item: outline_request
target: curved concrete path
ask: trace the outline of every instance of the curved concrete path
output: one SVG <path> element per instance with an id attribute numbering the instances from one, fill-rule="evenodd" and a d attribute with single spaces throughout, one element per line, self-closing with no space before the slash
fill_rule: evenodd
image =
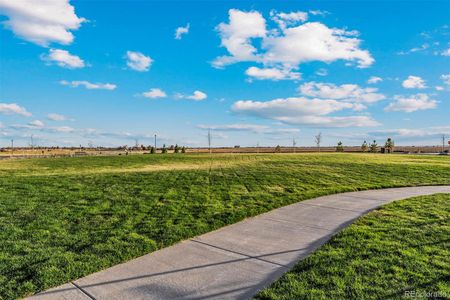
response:
<path id="1" fill-rule="evenodd" d="M 292 267 L 300 260 L 305 258 L 343 228 L 352 223 L 355 219 L 380 206 L 389 202 L 414 196 L 438 193 L 450 193 L 450 186 L 426 186 L 363 191 L 338 194 L 321 197 L 292 204 L 191 239 L 118 265 L 47 291 L 37 294 L 29 299 L 211 299 L 245 299 L 250 298 L 261 289 L 273 282 Z"/>

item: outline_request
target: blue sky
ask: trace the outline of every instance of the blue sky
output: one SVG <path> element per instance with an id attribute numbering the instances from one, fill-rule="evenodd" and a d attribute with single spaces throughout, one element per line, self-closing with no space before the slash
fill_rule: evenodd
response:
<path id="1" fill-rule="evenodd" d="M 0 146 L 7 146 L 13 138 L 16 145 L 28 145 L 32 134 L 36 144 L 65 146 L 87 144 L 111 146 L 139 143 L 152 144 L 154 133 L 158 134 L 160 143 L 194 146 L 207 146 L 207 129 L 212 128 L 213 146 L 291 145 L 294 137 L 298 145 L 313 145 L 316 133 L 322 132 L 324 145 L 335 145 L 340 139 L 346 145 L 359 145 L 365 140 L 375 139 L 381 143 L 390 136 L 400 145 L 438 145 L 442 134 L 450 136 L 450 33 L 448 13 L 450 6 L 448 1 L 212 1 L 62 1 L 0 0 L 0 126 Z"/>

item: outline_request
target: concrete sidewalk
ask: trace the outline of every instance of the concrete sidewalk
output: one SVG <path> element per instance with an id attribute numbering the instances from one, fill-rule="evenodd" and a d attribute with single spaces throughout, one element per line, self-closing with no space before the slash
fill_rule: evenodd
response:
<path id="1" fill-rule="evenodd" d="M 28 299 L 205 299 L 216 298 L 247 299 L 278 278 L 300 260 L 305 258 L 343 228 L 352 223 L 355 219 L 380 206 L 389 202 L 414 196 L 438 193 L 450 193 L 450 186 L 424 186 L 344 193 L 316 198 L 283 207 L 177 244 L 118 265 L 47 291 L 42 292 Z"/>

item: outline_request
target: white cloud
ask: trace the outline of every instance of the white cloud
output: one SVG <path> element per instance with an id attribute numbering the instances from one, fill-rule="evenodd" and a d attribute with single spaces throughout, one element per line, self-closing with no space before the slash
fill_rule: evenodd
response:
<path id="1" fill-rule="evenodd" d="M 285 29 L 282 36 L 270 36 L 263 40 L 263 46 L 267 51 L 264 56 L 265 63 L 279 63 L 287 65 L 296 66 L 303 62 L 314 61 L 321 61 L 329 63 L 340 59 L 350 61 L 357 61 L 360 67 L 366 67 L 371 65 L 374 60 L 371 56 L 368 51 L 359 49 L 360 40 L 355 37 L 355 32 L 340 29 L 330 28 L 323 24 L 318 22 L 311 22 L 298 26 Z"/>
<path id="2" fill-rule="evenodd" d="M 311 15 L 318 16 L 325 16 L 331 13 L 327 12 L 329 11 L 317 10 L 309 10 L 309 12 Z"/>
<path id="3" fill-rule="evenodd" d="M 42 121 L 38 120 L 34 120 L 25 125 L 23 124 L 14 124 L 9 127 L 19 130 L 24 129 L 38 130 L 42 130 L 43 129 L 45 125 Z"/>
<path id="4" fill-rule="evenodd" d="M 337 99 L 351 102 L 355 102 L 372 103 L 385 99 L 385 95 L 378 93 L 378 89 L 374 88 L 362 88 L 355 84 L 345 84 L 338 86 L 334 84 L 330 83 L 324 83 L 308 82 L 303 84 L 299 88 L 299 90 L 303 95 L 311 97 L 316 97 L 326 99 Z"/>
<path id="5" fill-rule="evenodd" d="M 410 113 L 415 111 L 422 110 L 433 109 L 437 107 L 437 101 L 429 98 L 428 94 L 415 94 L 417 95 L 405 96 L 400 96 L 398 95 L 394 97 L 394 101 L 390 103 L 386 108 L 385 106 L 385 111 L 401 111 Z"/>
<path id="6" fill-rule="evenodd" d="M 411 75 L 401 83 L 404 88 L 411 89 L 422 89 L 426 88 L 426 85 L 425 80 L 418 76 L 413 76 Z"/>
<path id="7" fill-rule="evenodd" d="M 389 136 L 401 138 L 409 138 L 430 137 L 434 136 L 439 137 L 443 134 L 450 134 L 450 126 L 434 126 L 429 128 L 417 129 L 401 128 L 397 129 L 381 130 L 367 133 L 372 136 L 383 136 L 381 137 Z"/>
<path id="8" fill-rule="evenodd" d="M 438 91 L 443 91 L 445 88 L 442 86 L 435 86 L 435 89 Z"/>
<path id="9" fill-rule="evenodd" d="M 42 128 L 46 125 L 41 121 L 39 120 L 36 120 L 29 122 L 28 125 L 35 128 Z"/>
<path id="10" fill-rule="evenodd" d="M 244 101 L 238 101 L 232 105 L 232 109 L 234 112 L 280 121 L 287 124 L 314 126 L 315 127 L 345 127 L 378 126 L 378 122 L 367 116 L 329 116 L 329 114 L 348 109 L 353 109 L 355 104 L 333 100 L 309 99 L 302 97 L 296 98 L 280 98 L 265 102 L 248 100 Z"/>
<path id="11" fill-rule="evenodd" d="M 315 73 L 316 75 L 321 76 L 327 76 L 328 74 L 328 70 L 323 68 L 318 69 Z"/>
<path id="12" fill-rule="evenodd" d="M 297 25 L 295 24 L 306 22 L 308 19 L 308 14 L 309 13 L 300 11 L 287 13 L 280 12 L 282 13 L 277 13 L 276 11 L 272 10 L 270 13 L 271 19 L 278 24 L 279 28 L 283 30 L 287 27 Z"/>
<path id="13" fill-rule="evenodd" d="M 220 23 L 217 28 L 221 39 L 221 46 L 225 47 L 230 55 L 218 57 L 212 62 L 214 67 L 223 67 L 229 64 L 246 61 L 261 63 L 272 68 L 285 69 L 297 69 L 300 63 L 312 61 L 333 62 L 337 60 L 344 60 L 357 63 L 361 67 L 368 67 L 375 61 L 368 51 L 359 49 L 361 40 L 356 37 L 357 32 L 334 28 L 330 28 L 319 22 L 309 22 L 293 27 L 291 22 L 285 22 L 292 18 L 301 21 L 300 14 L 271 14 L 279 20 L 284 20 L 278 29 L 266 29 L 266 19 L 257 11 L 246 12 L 231 8 L 229 12 L 229 23 Z M 257 38 L 261 39 L 261 47 L 257 48 L 252 42 Z"/>
<path id="14" fill-rule="evenodd" d="M 440 78 L 444 83 L 446 85 L 449 87 L 450 87 L 450 74 L 444 74 L 440 76 Z"/>
<path id="15" fill-rule="evenodd" d="M 57 127 L 51 127 L 47 129 L 52 132 L 63 133 L 71 133 L 75 131 L 75 129 L 71 127 L 67 126 L 61 126 Z"/>
<path id="16" fill-rule="evenodd" d="M 221 46 L 225 47 L 231 55 L 219 57 L 212 64 L 217 67 L 222 67 L 226 65 L 240 61 L 251 61 L 258 60 L 254 53 L 258 51 L 251 43 L 251 38 L 261 38 L 266 36 L 266 21 L 262 15 L 257 11 L 245 12 L 235 9 L 229 9 L 229 24 L 221 23 L 217 26 L 221 39 Z"/>
<path id="17" fill-rule="evenodd" d="M 376 76 L 372 76 L 368 79 L 367 83 L 370 84 L 375 84 L 382 81 L 384 80 L 380 77 Z"/>
<path id="18" fill-rule="evenodd" d="M 180 94 L 176 97 L 188 99 L 196 101 L 201 101 L 206 99 L 207 98 L 207 94 L 201 91 L 197 90 L 191 95 L 185 96 Z"/>
<path id="19" fill-rule="evenodd" d="M 217 131 L 246 131 L 259 132 L 264 130 L 268 128 L 269 127 L 264 125 L 248 124 L 243 124 L 239 123 L 237 124 L 216 125 L 204 125 L 202 124 L 197 126 L 198 128 L 203 129 L 209 129 Z"/>
<path id="20" fill-rule="evenodd" d="M 51 113 L 47 115 L 47 119 L 48 119 L 52 121 L 64 121 L 69 119 L 65 116 L 60 114 L 55 113 Z"/>
<path id="21" fill-rule="evenodd" d="M 153 59 L 150 57 L 143 54 L 139 52 L 129 51 L 128 50 L 126 54 L 127 62 L 127 66 L 134 70 L 142 72 L 147 71 L 148 71 L 151 66 Z"/>
<path id="22" fill-rule="evenodd" d="M 302 78 L 300 73 L 291 71 L 287 69 L 269 68 L 260 68 L 252 66 L 248 68 L 245 72 L 247 76 L 260 80 L 268 79 L 278 81 L 276 80 L 293 79 L 298 79 Z"/>
<path id="23" fill-rule="evenodd" d="M 0 103 L 0 114 L 5 114 L 7 115 L 16 114 L 28 117 L 32 115 L 31 113 L 27 111 L 24 107 L 20 106 L 15 103 Z"/>
<path id="24" fill-rule="evenodd" d="M 162 98 L 167 97 L 167 94 L 162 90 L 158 88 L 153 88 L 148 91 L 141 94 L 145 97 L 148 98 L 154 99 L 158 98 Z"/>
<path id="25" fill-rule="evenodd" d="M 81 68 L 85 67 L 85 64 L 83 60 L 79 57 L 75 55 L 70 54 L 68 51 L 59 49 L 50 49 L 48 54 L 46 55 L 41 55 L 41 59 L 49 63 L 50 64 L 55 64 L 61 67 L 72 69 Z"/>
<path id="26" fill-rule="evenodd" d="M 204 129 L 210 129 L 215 131 L 234 132 L 251 132 L 261 134 L 259 133 L 266 134 L 291 134 L 300 132 L 299 128 L 271 128 L 265 125 L 250 124 L 244 123 L 234 123 L 236 124 L 214 125 L 206 125 L 202 124 L 197 126 L 197 128 Z"/>
<path id="27" fill-rule="evenodd" d="M 441 55 L 444 56 L 450 56 L 450 48 L 447 49 L 441 52 Z"/>
<path id="28" fill-rule="evenodd" d="M 45 47 L 51 42 L 55 42 L 66 45 L 72 43 L 74 37 L 70 30 L 77 30 L 85 19 L 77 16 L 74 8 L 69 2 L 69 0 L 42 0 L 38 1 L 34 0 L 0 0 L 0 14 L 6 15 L 9 19 L 3 22 L 7 28 L 11 29 L 18 37 Z"/>
<path id="29" fill-rule="evenodd" d="M 83 86 L 87 89 L 94 89 L 113 90 L 117 88 L 118 87 L 114 84 L 108 83 L 93 83 L 86 81 L 67 81 L 63 80 L 59 82 L 61 83 L 59 84 L 64 85 L 72 87 L 76 87 Z"/>
<path id="30" fill-rule="evenodd" d="M 180 40 L 181 40 L 182 36 L 189 33 L 190 26 L 189 22 L 185 27 L 178 27 L 175 31 L 175 39 Z"/>

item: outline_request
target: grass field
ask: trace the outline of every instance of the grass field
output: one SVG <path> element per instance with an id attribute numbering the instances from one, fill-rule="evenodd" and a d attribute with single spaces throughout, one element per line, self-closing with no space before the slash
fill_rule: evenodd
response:
<path id="1" fill-rule="evenodd" d="M 18 160 L 0 161 L 0 298 L 11 299 L 37 292 L 175 243 L 179 241 L 281 206 L 320 195 L 363 189 L 434 184 L 450 184 L 450 157 L 364 154 L 310 154 L 246 155 L 218 154 L 212 155 L 166 155 L 152 155 Z"/>
<path id="2" fill-rule="evenodd" d="M 258 294 L 257 299 L 406 299 L 415 292 L 415 299 L 450 299 L 450 194 L 437 194 L 437 195 L 417 197 L 391 203 L 361 218 L 338 234 L 334 238 L 296 266 L 268 288 Z"/>

